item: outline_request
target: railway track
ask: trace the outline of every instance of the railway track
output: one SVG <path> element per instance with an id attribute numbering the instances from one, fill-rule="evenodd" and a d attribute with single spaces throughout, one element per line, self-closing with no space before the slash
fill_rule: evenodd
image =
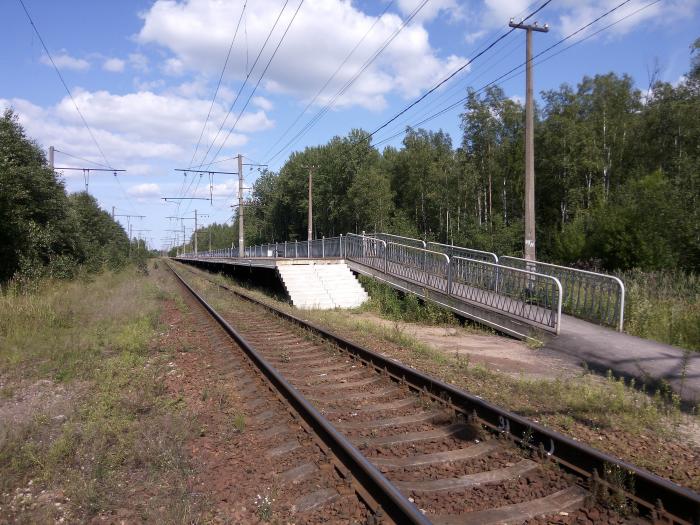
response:
<path id="1" fill-rule="evenodd" d="M 624 523 L 641 519 L 659 523 L 700 524 L 700 495 L 575 441 L 353 343 L 188 269 L 194 277 L 225 291 L 234 312 L 218 313 L 171 267 L 180 280 L 245 352 L 272 384 L 279 389 L 329 449 L 335 453 L 357 491 L 375 513 L 379 509 L 395 523 L 487 524 L 492 523 Z"/>

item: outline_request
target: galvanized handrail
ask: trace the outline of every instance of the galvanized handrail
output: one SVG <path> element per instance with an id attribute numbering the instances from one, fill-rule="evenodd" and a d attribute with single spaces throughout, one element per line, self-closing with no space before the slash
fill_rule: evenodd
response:
<path id="1" fill-rule="evenodd" d="M 443 253 L 392 242 L 387 242 L 386 272 L 449 294 L 449 279 L 450 257 Z"/>
<path id="2" fill-rule="evenodd" d="M 350 233 L 345 237 L 344 250 L 345 258 L 349 260 L 353 260 L 359 263 L 386 273 L 386 259 L 387 245 L 386 241 L 377 238 L 357 235 Z"/>
<path id="3" fill-rule="evenodd" d="M 525 269 L 533 269 L 541 273 L 557 277 L 563 286 L 563 311 L 573 316 L 614 327 L 619 331 L 623 330 L 624 321 L 625 291 L 624 283 L 616 276 L 535 261 L 528 261 L 522 258 L 503 256 L 499 260 L 502 265 Z"/>
<path id="4" fill-rule="evenodd" d="M 478 303 L 513 316 L 551 328 L 559 335 L 561 325 L 562 289 L 561 282 L 553 276 L 492 263 L 454 256 L 451 260 L 450 277 L 450 295 L 472 302 Z"/>
<path id="5" fill-rule="evenodd" d="M 499 263 L 499 258 L 495 253 L 481 250 L 434 242 L 427 242 L 428 249 L 445 253 L 451 257 L 455 256 L 478 260 L 482 260 L 486 262 L 490 262 Z"/>
<path id="6" fill-rule="evenodd" d="M 395 242 L 399 244 L 407 245 L 425 249 L 427 249 L 426 242 L 420 239 L 408 237 L 392 234 L 380 232 L 374 232 L 376 233 L 369 234 L 369 236 L 381 239 L 388 243 L 389 242 Z M 408 242 L 401 242 L 406 241 Z"/>

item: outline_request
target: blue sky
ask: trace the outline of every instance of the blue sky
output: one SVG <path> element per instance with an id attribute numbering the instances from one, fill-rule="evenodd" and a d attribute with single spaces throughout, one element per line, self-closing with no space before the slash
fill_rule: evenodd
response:
<path id="1" fill-rule="evenodd" d="M 238 181 L 227 175 L 214 176 L 214 204 L 204 201 L 183 202 L 180 207 L 162 202 L 161 196 L 210 196 L 207 175 L 183 192 L 184 176 L 173 168 L 189 168 L 239 18 L 241 23 L 194 167 L 240 154 L 278 169 L 292 150 L 325 142 L 356 127 L 373 130 L 504 32 L 510 17 L 522 17 L 544 2 L 529 3 L 525 0 L 429 0 L 383 52 L 334 103 L 330 111 L 291 147 L 281 147 L 338 92 L 419 4 L 420 0 L 371 1 L 305 0 L 289 26 L 300 0 L 289 0 L 255 68 L 250 69 L 285 0 L 249 0 L 242 18 L 243 0 L 122 0 L 118 2 L 23 0 L 111 166 L 128 170 L 116 178 L 111 173 L 91 175 L 89 190 L 106 210 L 147 216 L 133 223 L 156 248 L 177 224 L 164 217 L 177 213 L 191 217 L 195 208 L 210 221 L 227 221 Z M 632 0 L 577 39 L 629 15 L 618 24 L 535 67 L 535 91 L 557 88 L 562 83 L 576 84 L 583 76 L 612 71 L 631 75 L 641 90 L 648 86 L 649 72 L 658 66 L 660 79 L 676 83 L 688 68 L 690 43 L 700 35 L 700 0 Z M 105 163 L 54 71 L 18 0 L 7 0 L 2 7 L 4 30 L 0 36 L 1 106 L 14 108 L 30 136 L 41 144 L 98 163 Z M 375 137 L 379 141 L 462 97 L 467 87 L 479 88 L 524 60 L 524 33 L 517 30 L 445 86 Z M 553 0 L 535 18 L 552 26 L 549 34 L 535 34 L 535 52 L 543 49 L 619 4 L 622 0 Z M 459 107 L 423 125 L 431 129 L 445 129 L 459 144 Z M 279 139 L 363 37 L 363 41 L 284 140 Z M 522 100 L 525 77 L 518 75 L 501 84 L 507 95 Z M 83 189 L 82 173 L 65 171 L 66 185 L 71 192 Z M 255 93 L 251 92 L 288 25 L 289 30 Z M 57 152 L 56 166 L 84 166 L 83 162 Z M 217 133 L 246 75 L 249 79 L 217 139 Z M 215 163 L 210 169 L 236 171 L 233 160 Z M 250 186 L 258 172 L 246 170 L 246 184 Z M 252 93 L 249 106 L 242 112 L 242 106 Z M 388 143 L 399 145 L 400 136 Z"/>

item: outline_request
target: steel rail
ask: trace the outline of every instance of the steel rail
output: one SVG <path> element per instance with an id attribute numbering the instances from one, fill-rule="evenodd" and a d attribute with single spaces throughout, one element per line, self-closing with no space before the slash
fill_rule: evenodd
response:
<path id="1" fill-rule="evenodd" d="M 672 523 L 700 525 L 700 494 L 543 426 L 412 368 L 394 361 L 325 329 L 309 321 L 302 319 L 239 291 L 204 277 L 211 283 L 269 311 L 290 322 L 310 331 L 390 375 L 396 380 L 409 385 L 416 390 L 431 394 L 435 399 L 447 402 L 471 419 L 475 418 L 492 430 L 507 436 L 555 461 L 567 469 L 587 479 L 590 485 L 599 483 L 614 491 L 622 490 L 627 497 L 645 509 L 647 515 L 670 518 Z M 634 477 L 629 488 L 615 486 L 605 480 L 605 473 L 613 469 Z"/>
<path id="2" fill-rule="evenodd" d="M 211 306 L 168 264 L 169 268 L 180 282 L 217 322 L 224 330 L 244 351 L 249 358 L 284 397 L 300 416 L 329 448 L 390 518 L 398 524 L 407 524 L 430 525 L 430 520 L 389 481 L 385 478 L 375 466 L 369 462 L 355 446 L 346 438 L 319 412 L 272 366 Z"/>

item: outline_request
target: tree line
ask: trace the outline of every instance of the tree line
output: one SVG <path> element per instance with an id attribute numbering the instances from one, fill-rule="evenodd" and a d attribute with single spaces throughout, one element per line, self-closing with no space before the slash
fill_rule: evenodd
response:
<path id="1" fill-rule="evenodd" d="M 678 268 L 698 271 L 700 264 L 700 210 L 699 196 L 700 152 L 700 38 L 694 44 L 690 73 L 676 85 L 653 80 L 645 93 L 636 88 L 629 76 L 612 73 L 583 78 L 575 87 L 567 84 L 541 93 L 535 125 L 536 175 L 536 213 L 538 259 L 608 270 Z M 246 244 L 307 239 L 308 169 L 313 165 L 314 238 L 350 232 L 383 231 L 513 255 L 522 254 L 524 199 L 524 106 L 506 95 L 495 85 L 481 93 L 469 89 L 461 118 L 461 135 L 457 146 L 446 132 L 407 128 L 402 147 L 387 147 L 380 151 L 371 145 L 368 132 L 359 130 L 292 154 L 278 172 L 264 171 L 253 184 L 251 205 L 245 208 Z M 213 248 L 230 247 L 237 236 L 237 222 L 230 226 L 214 225 Z M 208 239 L 204 230 L 200 241 Z"/>
<path id="2" fill-rule="evenodd" d="M 106 212 L 101 209 L 94 197 L 85 192 L 68 194 L 64 184 L 50 167 L 43 151 L 34 141 L 27 137 L 14 112 L 7 108 L 0 120 L 0 283 L 15 277 L 30 279 L 43 276 L 70 278 L 81 268 L 90 271 L 98 271 L 104 267 L 118 268 L 126 262 L 129 252 L 129 239 L 121 226 Z"/>

